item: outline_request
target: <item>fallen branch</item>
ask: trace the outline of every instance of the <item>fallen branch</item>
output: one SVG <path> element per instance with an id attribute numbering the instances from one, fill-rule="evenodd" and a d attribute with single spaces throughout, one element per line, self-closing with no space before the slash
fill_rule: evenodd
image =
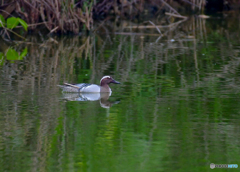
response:
<path id="1" fill-rule="evenodd" d="M 159 28 L 168 28 L 174 26 L 172 25 L 176 25 L 185 21 L 186 21 L 187 18 L 185 18 L 185 19 L 171 24 L 163 26 L 164 25 L 159 25 L 151 26 L 153 25 L 141 26 L 128 26 L 123 28 L 132 28 L 143 29 L 156 28 L 156 27 Z"/>
<path id="2" fill-rule="evenodd" d="M 113 34 L 122 35 L 141 35 L 145 36 L 143 35 L 150 36 L 159 36 L 159 34 L 152 34 L 140 33 L 126 32 L 116 32 Z"/>
<path id="3" fill-rule="evenodd" d="M 165 12 L 165 14 L 171 16 L 185 19 L 188 17 L 184 16 L 183 16 L 179 14 L 179 15 L 171 13 Z"/>

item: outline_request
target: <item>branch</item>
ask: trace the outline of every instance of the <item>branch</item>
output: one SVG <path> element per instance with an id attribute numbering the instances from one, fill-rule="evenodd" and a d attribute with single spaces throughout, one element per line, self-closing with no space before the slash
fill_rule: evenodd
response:
<path id="1" fill-rule="evenodd" d="M 188 17 L 184 16 L 180 15 L 181 14 L 177 15 L 172 13 L 165 12 L 165 14 L 171 16 L 185 19 Z"/>

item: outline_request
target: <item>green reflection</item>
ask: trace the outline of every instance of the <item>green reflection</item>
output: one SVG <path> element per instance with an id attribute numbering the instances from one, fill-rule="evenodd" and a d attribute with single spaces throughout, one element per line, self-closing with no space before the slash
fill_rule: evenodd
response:
<path id="1" fill-rule="evenodd" d="M 20 54 L 14 49 L 10 47 L 6 50 L 6 55 L 3 54 L 5 53 L 0 52 L 0 66 L 3 66 L 5 62 L 5 59 L 11 61 L 9 62 L 14 63 L 14 61 L 19 60 L 23 60 L 23 58 L 27 55 L 28 51 L 27 47 L 23 49 L 21 53 Z"/>

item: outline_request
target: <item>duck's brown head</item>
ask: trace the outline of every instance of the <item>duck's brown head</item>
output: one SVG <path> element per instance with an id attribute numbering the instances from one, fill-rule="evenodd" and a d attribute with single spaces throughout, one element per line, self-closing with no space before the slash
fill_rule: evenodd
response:
<path id="1" fill-rule="evenodd" d="M 118 84 L 120 84 L 120 82 L 114 80 L 112 77 L 108 76 L 104 76 L 100 81 L 100 84 L 101 86 L 108 85 L 111 83 Z"/>

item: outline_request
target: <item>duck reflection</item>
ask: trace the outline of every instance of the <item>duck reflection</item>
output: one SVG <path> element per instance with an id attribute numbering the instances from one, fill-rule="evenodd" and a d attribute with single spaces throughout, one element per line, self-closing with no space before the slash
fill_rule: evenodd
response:
<path id="1" fill-rule="evenodd" d="M 68 101 L 98 101 L 99 99 L 100 105 L 101 107 L 106 108 L 110 108 L 112 105 L 117 104 L 121 101 L 116 101 L 112 102 L 108 100 L 111 95 L 111 92 L 104 92 L 102 93 L 63 93 L 63 99 L 64 99 Z"/>

